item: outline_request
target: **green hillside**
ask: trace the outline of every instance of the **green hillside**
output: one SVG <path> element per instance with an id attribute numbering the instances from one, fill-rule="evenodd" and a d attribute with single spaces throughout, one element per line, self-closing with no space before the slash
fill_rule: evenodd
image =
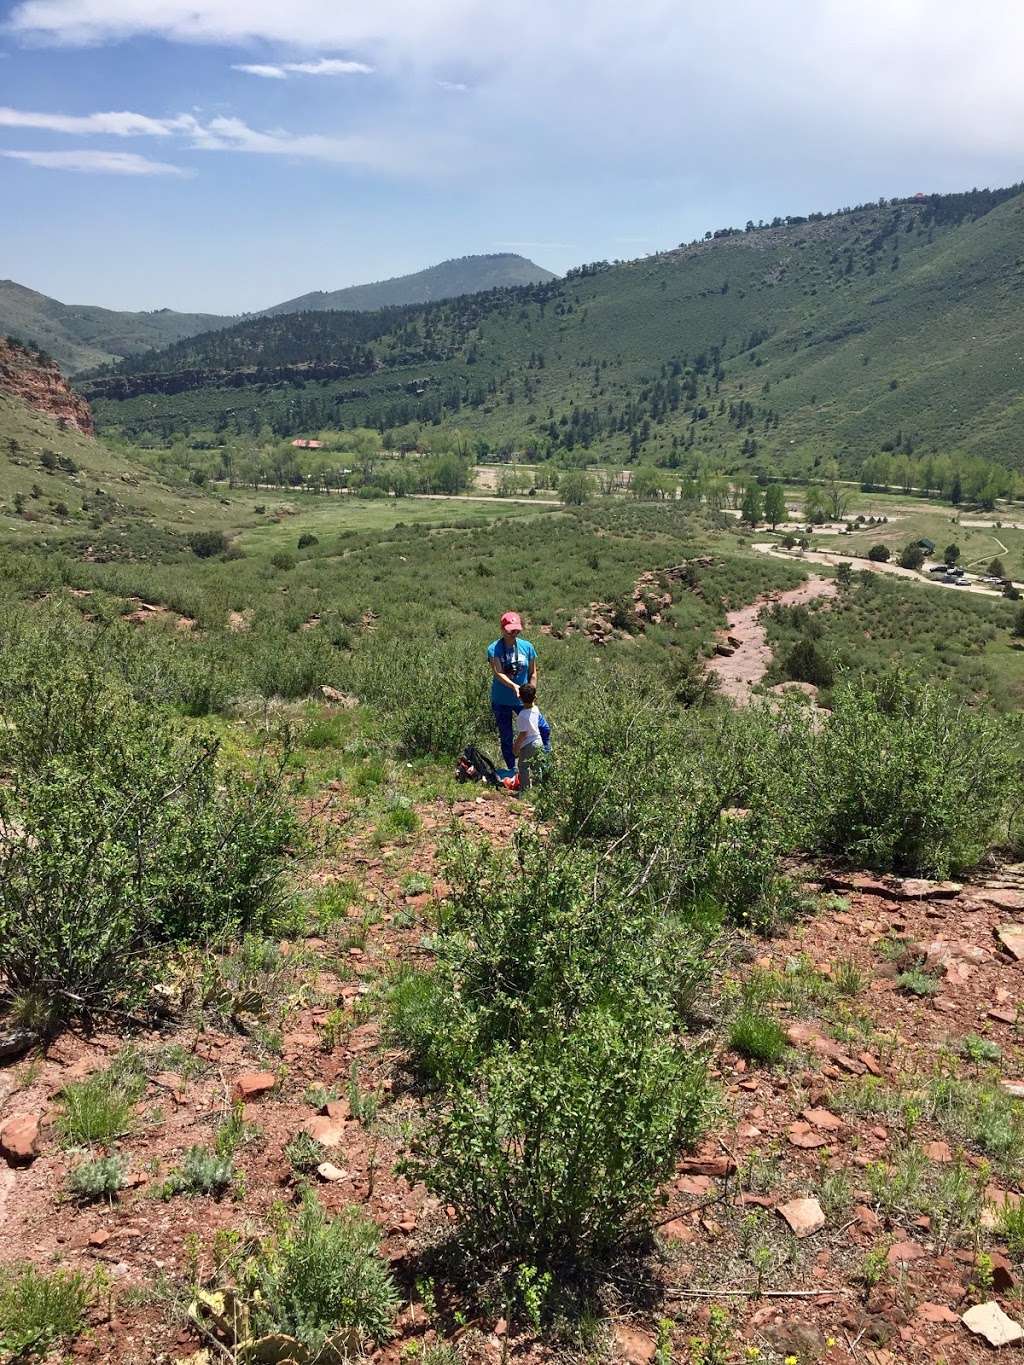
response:
<path id="1" fill-rule="evenodd" d="M 835 455 L 851 470 L 880 449 L 909 454 L 981 455 L 1017 468 L 1024 464 L 1021 382 L 1024 377 L 1024 198 L 1019 187 L 870 205 L 834 214 L 732 230 L 638 262 L 585 266 L 559 281 L 454 300 L 356 323 L 342 313 L 251 321 L 135 365 L 132 386 L 87 385 L 100 424 L 160 439 L 195 430 L 296 434 L 327 427 L 366 425 L 395 429 L 426 422 L 458 425 L 490 444 L 572 459 L 630 458 L 684 468 L 696 460 L 727 469 L 781 468 L 799 474 Z"/>
<path id="2" fill-rule="evenodd" d="M 181 544 L 192 531 L 228 527 L 243 520 L 238 509 L 194 487 L 164 479 L 143 465 L 72 429 L 62 430 L 56 422 L 6 394 L 0 394 L 0 540 L 12 545 L 44 544 L 51 548 L 62 544 L 85 552 L 91 546 L 97 558 L 117 558 L 125 554 L 157 554 Z"/>
<path id="3" fill-rule="evenodd" d="M 39 347 L 53 356 L 68 373 L 76 374 L 175 343 L 196 334 L 231 326 L 238 319 L 214 314 L 176 312 L 168 308 L 147 312 L 124 312 L 88 305 L 67 305 L 10 280 L 0 281 L 0 335 L 10 335 Z M 331 291 L 314 292 L 266 309 L 266 315 L 333 309 L 367 311 L 395 305 L 418 304 L 499 287 L 533 284 L 555 278 L 549 271 L 518 255 L 506 253 L 453 259 L 419 272 L 372 284 Z"/>
<path id="4" fill-rule="evenodd" d="M 329 291 L 314 291 L 264 310 L 266 315 L 306 311 L 341 310 L 370 310 L 409 304 L 420 304 L 496 288 L 541 283 L 555 278 L 553 273 L 513 252 L 468 256 L 449 260 L 418 272 L 370 284 Z"/>
<path id="5" fill-rule="evenodd" d="M 65 370 L 74 374 L 151 348 L 166 346 L 182 337 L 231 323 L 234 319 L 208 314 L 178 313 L 166 308 L 150 312 L 124 312 L 87 305 L 67 305 L 10 280 L 0 281 L 0 333 L 34 344 L 53 356 Z"/>

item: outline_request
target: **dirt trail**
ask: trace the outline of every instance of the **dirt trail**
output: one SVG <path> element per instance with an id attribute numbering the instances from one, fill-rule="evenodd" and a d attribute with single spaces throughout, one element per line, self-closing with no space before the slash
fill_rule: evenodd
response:
<path id="1" fill-rule="evenodd" d="M 759 619 L 761 609 L 768 604 L 778 602 L 788 605 L 804 605 L 817 598 L 834 596 L 837 590 L 834 581 L 812 575 L 799 587 L 784 592 L 762 595 L 755 602 L 728 614 L 724 636 L 729 638 L 728 648 L 736 641 L 734 652 L 728 655 L 717 655 L 709 661 L 708 671 L 717 677 L 721 694 L 740 705 L 749 704 L 753 687 L 764 677 L 772 662 L 772 650 L 768 644 L 765 630 Z"/>
<path id="2" fill-rule="evenodd" d="M 792 553 L 771 542 L 765 543 L 755 543 L 752 548 L 757 552 L 799 563 L 816 563 L 835 566 L 842 562 L 850 563 L 855 571 L 878 572 L 901 577 L 956 593 L 968 592 L 985 596 L 991 599 L 1001 596 L 1000 592 L 982 583 L 972 583 L 958 587 L 914 570 L 907 569 L 892 561 L 878 562 L 860 558 L 852 553 L 842 553 L 820 550 L 809 550 Z M 1015 584 L 1019 589 L 1024 588 L 1024 583 Z"/>

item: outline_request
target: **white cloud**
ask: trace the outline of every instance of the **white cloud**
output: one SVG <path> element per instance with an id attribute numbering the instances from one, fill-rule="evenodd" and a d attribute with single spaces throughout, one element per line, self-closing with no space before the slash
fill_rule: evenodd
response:
<path id="1" fill-rule="evenodd" d="M 218 116 L 203 122 L 192 113 L 159 120 L 131 112 L 74 116 L 0 108 L 0 126 L 37 129 L 75 135 L 95 134 L 177 136 L 195 151 L 232 152 L 282 156 L 337 165 L 349 165 L 403 173 L 455 164 L 464 152 L 457 139 L 421 134 L 392 135 L 382 132 L 337 134 L 296 133 L 280 129 L 264 131 L 253 128 L 238 117 Z M 98 152 L 79 155 L 83 168 L 88 168 L 88 158 L 108 158 L 105 168 L 127 174 L 171 173 L 174 168 L 155 171 L 140 169 L 144 159 L 123 154 Z M 25 153 L 35 164 L 59 166 L 59 158 L 68 157 L 67 169 L 76 153 Z"/>
<path id="2" fill-rule="evenodd" d="M 265 64 L 234 64 L 231 69 L 260 78 L 282 80 L 287 79 L 286 72 L 280 66 Z"/>
<path id="3" fill-rule="evenodd" d="M 440 88 L 450 92 L 461 93 L 469 92 L 471 88 L 468 84 L 461 82 L 439 79 L 435 82 Z"/>
<path id="4" fill-rule="evenodd" d="M 133 153 L 80 150 L 70 152 L 2 150 L 0 156 L 25 162 L 39 168 L 95 174 L 111 174 L 133 176 L 163 176 L 188 177 L 193 173 L 170 163 L 155 161 Z"/>
<path id="5" fill-rule="evenodd" d="M 232 69 L 261 78 L 284 80 L 291 74 L 314 76 L 336 76 L 356 74 L 371 74 L 374 68 L 364 63 L 352 60 L 333 58 L 317 58 L 319 59 L 300 62 L 286 62 L 279 64 L 234 64 Z"/>
<path id="6" fill-rule="evenodd" d="M 473 88 L 487 95 L 477 136 L 498 146 L 529 138 L 555 156 L 582 148 L 595 159 L 664 165 L 666 156 L 719 169 L 726 154 L 733 178 L 748 169 L 788 170 L 799 157 L 830 165 L 859 156 L 877 167 L 895 155 L 963 151 L 982 157 L 1017 154 L 1024 113 L 1024 85 L 1019 76 L 1019 55 L 1024 45 L 1024 6 L 1017 0 L 989 0 L 972 6 L 930 0 L 786 0 L 781 6 L 746 0 L 718 6 L 680 4 L 678 0 L 522 0 L 516 5 L 485 0 L 375 0 L 371 3 L 332 0 L 41 0 L 14 0 L 7 29 L 26 40 L 85 45 L 145 36 L 210 45 L 268 43 L 294 51 L 297 33 L 308 52 L 356 52 L 408 90 L 418 77 L 432 81 L 452 70 L 472 73 Z"/>
<path id="7" fill-rule="evenodd" d="M 283 63 L 284 71 L 313 76 L 330 76 L 354 74 L 371 74 L 375 68 L 364 63 L 352 60 L 329 58 L 320 58 L 313 61 Z"/>
<path id="8" fill-rule="evenodd" d="M 0 127 L 35 129 L 74 135 L 154 136 L 167 137 L 180 125 L 177 120 L 162 120 L 127 111 L 100 112 L 82 116 L 16 110 L 9 107 L 0 107 Z"/>

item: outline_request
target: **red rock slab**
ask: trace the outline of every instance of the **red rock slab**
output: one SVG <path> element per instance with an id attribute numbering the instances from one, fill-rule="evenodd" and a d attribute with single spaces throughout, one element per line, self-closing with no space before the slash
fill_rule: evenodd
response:
<path id="1" fill-rule="evenodd" d="M 716 1156 L 712 1157 L 688 1157 L 679 1162 L 677 1170 L 684 1173 L 709 1176 L 715 1178 L 723 1178 L 735 1171 L 736 1167 L 735 1161 L 730 1156 Z"/>
<path id="2" fill-rule="evenodd" d="M 814 1198 L 798 1198 L 777 1206 L 776 1210 L 790 1228 L 797 1239 L 803 1239 L 824 1227 L 826 1219 L 818 1200 Z"/>
<path id="3" fill-rule="evenodd" d="M 1024 961 L 1024 923 L 1009 923 L 998 926 L 995 932 L 1001 947 L 1016 961 Z"/>
<path id="4" fill-rule="evenodd" d="M 654 1358 L 657 1347 L 654 1339 L 624 1323 L 616 1323 L 612 1334 L 616 1355 L 628 1365 L 646 1365 Z"/>
<path id="5" fill-rule="evenodd" d="M 887 1256 L 887 1263 L 891 1266 L 902 1264 L 908 1264 L 925 1256 L 925 1251 L 919 1244 L 913 1241 L 907 1240 L 893 1245 L 889 1250 Z"/>
<path id="6" fill-rule="evenodd" d="M 698 1239 L 695 1229 L 683 1219 L 676 1218 L 662 1226 L 661 1231 L 665 1237 L 677 1242 L 685 1244 L 693 1243 Z"/>
<path id="7" fill-rule="evenodd" d="M 273 1072 L 263 1071 L 241 1073 L 234 1082 L 234 1097 L 243 1102 L 247 1102 L 266 1094 L 273 1090 L 278 1082 Z"/>
<path id="8" fill-rule="evenodd" d="M 813 1131 L 807 1122 L 797 1121 L 792 1124 L 788 1130 L 787 1135 L 789 1142 L 796 1147 L 811 1150 L 827 1145 L 830 1140 L 819 1132 Z"/>
<path id="9" fill-rule="evenodd" d="M 0 1130 L 0 1154 L 12 1165 L 28 1165 L 38 1156 L 39 1131 L 39 1118 L 33 1114 L 18 1113 L 6 1120 Z"/>
<path id="10" fill-rule="evenodd" d="M 333 1147 L 339 1145 L 344 1134 L 344 1124 L 326 1116 L 317 1115 L 310 1118 L 303 1124 L 302 1130 L 306 1133 L 323 1147 Z"/>
<path id="11" fill-rule="evenodd" d="M 826 1131 L 837 1132 L 844 1126 L 842 1120 L 825 1108 L 808 1108 L 802 1111 L 802 1118 L 816 1128 Z"/>
<path id="12" fill-rule="evenodd" d="M 925 1302 L 919 1305 L 916 1315 L 922 1322 L 941 1324 L 955 1324 L 959 1319 L 957 1314 L 944 1305 L 930 1302 Z"/>

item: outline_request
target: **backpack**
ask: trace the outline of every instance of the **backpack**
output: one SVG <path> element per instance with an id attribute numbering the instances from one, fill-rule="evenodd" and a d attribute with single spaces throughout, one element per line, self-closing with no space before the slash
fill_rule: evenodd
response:
<path id="1" fill-rule="evenodd" d="M 474 745 L 470 744 L 464 750 L 457 762 L 455 776 L 458 782 L 475 781 L 482 781 L 494 787 L 500 786 L 496 766 L 490 758 Z"/>

